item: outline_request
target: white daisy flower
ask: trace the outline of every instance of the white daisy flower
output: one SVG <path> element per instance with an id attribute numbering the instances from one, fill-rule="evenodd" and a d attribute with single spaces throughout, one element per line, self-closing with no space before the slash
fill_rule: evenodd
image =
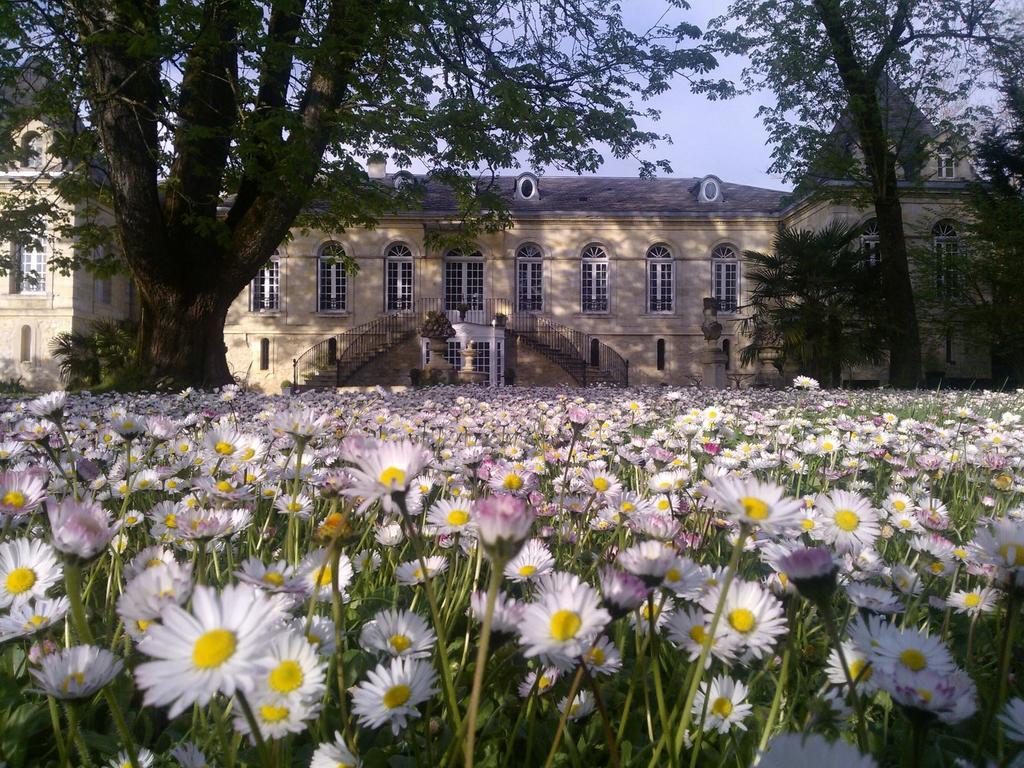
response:
<path id="1" fill-rule="evenodd" d="M 306 555 L 296 569 L 296 575 L 304 583 L 306 592 L 320 601 L 326 602 L 331 600 L 333 585 L 333 576 L 330 551 L 326 549 L 317 549 Z M 341 554 L 339 559 L 337 576 L 339 593 L 345 598 L 347 589 L 353 579 L 353 566 L 347 555 Z"/>
<path id="2" fill-rule="evenodd" d="M 996 610 L 999 594 L 996 589 L 977 587 L 971 590 L 962 590 L 956 591 L 949 595 L 946 600 L 947 605 L 952 608 L 958 613 L 974 616 L 980 613 L 988 613 Z"/>
<path id="3" fill-rule="evenodd" d="M 560 713 L 566 714 L 568 720 L 574 722 L 581 720 L 592 714 L 595 708 L 595 703 L 592 692 L 586 690 L 582 690 L 577 692 L 571 704 L 570 704 L 567 696 L 562 698 L 558 704 L 558 709 Z"/>
<path id="4" fill-rule="evenodd" d="M 268 670 L 263 680 L 263 690 L 267 699 L 296 698 L 306 702 L 314 702 L 322 696 L 325 688 L 325 661 L 318 656 L 316 648 L 301 634 L 292 630 L 283 630 L 274 635 L 269 645 L 267 662 Z"/>
<path id="5" fill-rule="evenodd" d="M 873 668 L 871 662 L 872 654 L 861 650 L 853 641 L 842 641 L 843 655 L 855 687 L 860 692 L 869 694 L 877 689 L 877 685 L 873 680 Z M 846 688 L 848 684 L 839 654 L 836 650 L 832 649 L 829 654 L 826 672 L 829 682 Z"/>
<path id="6" fill-rule="evenodd" d="M 759 527 L 768 531 L 776 532 L 799 527 L 804 517 L 802 500 L 786 497 L 785 489 L 780 486 L 751 478 L 743 479 L 727 476 L 714 479 L 710 487 L 703 492 L 718 508 L 736 522 Z"/>
<path id="7" fill-rule="evenodd" d="M 62 578 L 62 567 L 58 562 L 53 548 L 41 540 L 20 538 L 0 543 L 0 608 L 5 608 L 35 598 L 45 597 L 48 590 Z"/>
<path id="8" fill-rule="evenodd" d="M 716 731 L 723 734 L 734 728 L 745 731 L 746 727 L 743 721 L 752 711 L 752 706 L 746 703 L 747 689 L 743 683 L 723 675 L 719 675 L 709 682 L 702 683 L 694 699 L 692 711 L 696 719 L 704 713 L 704 731 Z M 705 700 L 708 706 L 705 713 Z"/>
<path id="9" fill-rule="evenodd" d="M 183 742 L 170 750 L 169 754 L 178 764 L 182 768 L 211 768 L 211 765 L 201 750 L 193 742 Z"/>
<path id="10" fill-rule="evenodd" d="M 940 674 L 951 674 L 956 668 L 952 655 L 939 638 L 928 635 L 914 628 L 899 628 L 885 620 L 870 620 L 866 623 L 858 619 L 850 623 L 848 630 L 852 641 L 859 651 L 867 655 L 875 669 L 903 668 L 912 673 L 919 673 L 927 670 Z"/>
<path id="11" fill-rule="evenodd" d="M 491 630 L 493 634 L 514 635 L 518 633 L 521 624 L 524 605 L 514 598 L 503 593 L 499 593 L 496 600 L 492 620 Z M 482 591 L 475 591 L 470 596 L 469 612 L 477 622 L 482 622 L 485 613 L 486 603 L 486 593 Z"/>
<path id="12" fill-rule="evenodd" d="M 833 545 L 839 553 L 858 551 L 873 544 L 880 534 L 877 512 L 872 508 L 869 500 L 855 493 L 839 490 L 818 498 L 817 507 L 821 515 L 820 523 L 824 540 Z"/>
<path id="13" fill-rule="evenodd" d="M 361 768 L 362 763 L 352 752 L 347 745 L 341 733 L 335 732 L 334 740 L 330 742 L 325 742 L 318 745 L 312 756 L 309 768 Z"/>
<path id="14" fill-rule="evenodd" d="M 518 695 L 523 699 L 528 698 L 531 694 L 542 695 L 550 691 L 561 675 L 560 669 L 554 667 L 547 667 L 539 672 L 531 670 L 517 688 Z"/>
<path id="15" fill-rule="evenodd" d="M 367 678 L 352 689 L 353 712 L 359 719 L 361 725 L 375 729 L 390 723 L 393 734 L 397 736 L 410 719 L 420 717 L 417 706 L 439 692 L 434 686 L 435 674 L 429 662 L 419 660 L 396 657 L 369 672 Z"/>
<path id="16" fill-rule="evenodd" d="M 291 733 L 300 733 L 306 729 L 306 722 L 317 715 L 319 708 L 319 702 L 305 700 L 295 697 L 264 696 L 258 696 L 251 704 L 253 716 L 261 735 L 268 740 L 281 738 Z M 255 742 L 248 719 L 239 707 L 234 716 L 234 728 L 239 733 L 250 736 L 250 741 Z"/>
<path id="17" fill-rule="evenodd" d="M 411 658 L 429 658 L 436 642 L 436 635 L 422 616 L 411 611 L 387 609 L 379 612 L 362 627 L 359 644 L 378 653 Z"/>
<path id="18" fill-rule="evenodd" d="M 699 608 L 683 608 L 670 615 L 666 622 L 666 633 L 671 642 L 686 653 L 691 662 L 699 658 L 710 628 L 710 622 L 707 613 Z M 720 621 L 704 667 L 709 668 L 715 656 L 726 664 L 731 664 L 735 659 L 739 643 L 735 636 L 728 633 L 724 623 Z"/>
<path id="19" fill-rule="evenodd" d="M 136 683 L 145 691 L 144 704 L 160 706 L 170 705 L 169 716 L 175 717 L 195 702 L 205 706 L 218 691 L 231 696 L 237 690 L 248 692 L 254 689 L 258 679 L 266 670 L 268 634 L 277 630 L 283 617 L 268 597 L 249 584 L 229 585 L 220 593 L 209 587 L 197 586 L 193 592 L 191 613 L 175 605 L 166 606 L 161 615 L 161 623 L 150 626 L 138 649 L 157 660 L 140 664 L 135 671 Z"/>
<path id="20" fill-rule="evenodd" d="M 450 535 L 472 533 L 474 529 L 472 506 L 472 501 L 466 497 L 465 499 L 441 499 L 433 505 L 427 515 L 427 524 L 437 533 Z"/>
<path id="21" fill-rule="evenodd" d="M 30 601 L 21 602 L 12 606 L 8 614 L 0 616 L 0 643 L 13 639 L 28 636 L 47 629 L 63 619 L 69 608 L 69 599 L 62 596 L 55 599 L 40 598 Z"/>
<path id="22" fill-rule="evenodd" d="M 519 641 L 526 647 L 524 654 L 527 658 L 538 656 L 544 664 L 552 664 L 561 668 L 569 668 L 589 649 L 611 617 L 601 605 L 600 597 L 595 589 L 574 576 L 555 573 L 542 579 L 536 601 L 524 607 Z"/>
<path id="23" fill-rule="evenodd" d="M 507 563 L 503 574 L 510 580 L 514 582 L 535 581 L 553 570 L 555 561 L 546 545 L 541 540 L 533 539 L 525 543 L 517 556 Z"/>
<path id="24" fill-rule="evenodd" d="M 612 675 L 618 672 L 622 665 L 622 658 L 616 646 L 607 637 L 601 636 L 583 655 L 582 659 L 592 674 Z"/>
<path id="25" fill-rule="evenodd" d="M 347 495 L 362 498 L 360 510 L 366 510 L 376 499 L 381 499 L 385 510 L 389 512 L 400 511 L 400 504 L 395 501 L 394 494 L 405 495 L 413 481 L 432 461 L 432 454 L 420 445 L 403 440 L 391 442 L 367 441 L 352 450 L 346 451 L 346 457 L 356 465 L 351 471 L 352 485 L 342 492 Z"/>
<path id="26" fill-rule="evenodd" d="M 1003 724 L 1005 734 L 1008 739 L 1020 743 L 1024 743 L 1024 699 L 1019 698 L 1015 698 L 1008 701 L 999 717 L 1000 722 Z"/>
<path id="27" fill-rule="evenodd" d="M 30 668 L 29 672 L 36 679 L 40 692 L 61 699 L 87 699 L 105 686 L 119 674 L 123 667 L 123 662 L 108 650 L 90 645 L 79 645 L 57 651 L 42 658 L 38 668 Z"/>
<path id="28" fill-rule="evenodd" d="M 823 737 L 817 734 L 789 732 L 777 735 L 769 742 L 765 752 L 753 763 L 758 768 L 821 768 L 825 766 L 834 766 L 838 768 L 877 768 L 877 764 L 872 757 L 863 755 L 853 746 L 840 739 L 830 743 Z"/>
<path id="29" fill-rule="evenodd" d="M 121 750 L 116 757 L 106 763 L 106 768 L 133 768 L 129 755 L 127 750 Z M 155 755 L 148 749 L 144 747 L 138 747 L 137 752 L 138 768 L 150 768 L 154 765 L 155 759 Z"/>
<path id="30" fill-rule="evenodd" d="M 619 553 L 616 559 L 617 564 L 631 574 L 640 578 L 649 587 L 660 585 L 664 580 L 669 570 L 676 566 L 678 559 L 678 553 L 674 548 L 663 542 L 651 540 L 647 540 L 634 545 Z"/>
<path id="31" fill-rule="evenodd" d="M 772 650 L 777 638 L 785 634 L 787 628 L 782 603 L 769 591 L 764 589 L 760 584 L 736 579 L 732 583 L 726 596 L 719 624 L 725 627 L 727 633 L 740 642 L 753 657 L 761 658 Z M 717 586 L 708 592 L 700 602 L 708 613 L 709 624 L 716 608 L 722 588 Z"/>
<path id="32" fill-rule="evenodd" d="M 434 578 L 448 569 L 448 562 L 444 556 L 438 555 L 425 557 L 422 565 L 419 559 L 403 563 L 396 568 L 395 577 L 399 584 L 409 586 L 423 583 L 429 578 Z"/>

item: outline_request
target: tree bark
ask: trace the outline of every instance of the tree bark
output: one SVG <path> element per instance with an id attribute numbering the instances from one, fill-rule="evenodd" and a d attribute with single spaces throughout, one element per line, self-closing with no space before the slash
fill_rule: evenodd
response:
<path id="1" fill-rule="evenodd" d="M 912 388 L 920 385 L 922 365 L 920 337 L 909 270 L 906 241 L 903 224 L 901 203 L 896 195 L 877 195 L 875 199 L 875 212 L 879 230 L 881 280 L 888 339 L 890 385 L 899 388 Z"/>

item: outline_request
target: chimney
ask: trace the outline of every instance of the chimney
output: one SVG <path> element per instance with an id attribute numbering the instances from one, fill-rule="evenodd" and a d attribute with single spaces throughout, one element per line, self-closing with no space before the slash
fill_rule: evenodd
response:
<path id="1" fill-rule="evenodd" d="M 367 158 L 366 167 L 367 174 L 370 179 L 383 179 L 386 177 L 387 163 L 386 155 L 382 153 L 374 153 Z"/>

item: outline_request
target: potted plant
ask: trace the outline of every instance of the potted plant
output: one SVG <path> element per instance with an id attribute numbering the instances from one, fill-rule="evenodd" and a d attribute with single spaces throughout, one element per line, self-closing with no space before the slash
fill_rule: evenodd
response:
<path id="1" fill-rule="evenodd" d="M 285 379 L 280 384 L 282 395 L 286 396 L 290 396 L 294 385 L 292 381 Z"/>
<path id="2" fill-rule="evenodd" d="M 506 327 L 508 316 L 505 314 L 500 312 L 495 314 L 494 319 L 494 326 L 502 328 Z"/>
<path id="3" fill-rule="evenodd" d="M 461 301 L 456 307 L 457 311 L 459 312 L 460 320 L 465 321 L 467 314 L 471 307 L 470 304 L 465 301 Z"/>

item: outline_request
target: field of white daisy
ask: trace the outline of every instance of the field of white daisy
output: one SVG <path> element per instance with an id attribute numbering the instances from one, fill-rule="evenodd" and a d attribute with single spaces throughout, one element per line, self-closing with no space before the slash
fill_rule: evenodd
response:
<path id="1" fill-rule="evenodd" d="M 419 768 L 802 766 L 1022 766 L 1024 734 L 1024 394 L 781 391 L 436 389 L 408 392 L 267 397 L 235 390 L 174 395 L 53 395 L 0 402 L 0 759 L 4 766 Z"/>

